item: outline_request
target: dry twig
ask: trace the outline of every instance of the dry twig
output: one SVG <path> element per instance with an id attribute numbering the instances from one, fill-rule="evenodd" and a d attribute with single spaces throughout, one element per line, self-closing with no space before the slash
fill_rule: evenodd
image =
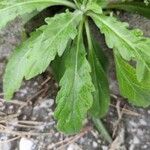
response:
<path id="1" fill-rule="evenodd" d="M 21 138 L 21 136 L 17 136 L 17 137 L 12 138 L 8 140 L 2 141 L 0 141 L 0 144 L 8 143 L 19 139 Z"/>

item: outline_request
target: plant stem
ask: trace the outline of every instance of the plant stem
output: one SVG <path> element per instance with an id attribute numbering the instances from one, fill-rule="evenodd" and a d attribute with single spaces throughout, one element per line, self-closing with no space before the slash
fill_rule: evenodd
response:
<path id="1" fill-rule="evenodd" d="M 79 5 L 77 1 L 78 0 L 73 0 L 78 9 L 79 9 L 80 6 Z"/>
<path id="2" fill-rule="evenodd" d="M 92 0 L 89 0 L 89 3 L 92 3 Z"/>
<path id="3" fill-rule="evenodd" d="M 110 143 L 112 142 L 112 138 L 111 137 L 102 123 L 100 119 L 92 116 L 92 118 L 93 122 L 97 129 L 102 135 L 105 139 L 107 141 Z M 90 30 L 89 26 L 88 19 L 85 20 L 85 24 L 87 39 L 89 52 L 88 54 L 89 56 L 92 52 L 93 48 L 93 46 L 91 38 Z"/>
<path id="4" fill-rule="evenodd" d="M 62 1 L 58 3 L 58 5 L 62 5 L 61 4 L 65 6 L 67 6 L 71 8 L 76 9 L 76 5 L 74 3 L 67 1 Z"/>
<path id="5" fill-rule="evenodd" d="M 99 118 L 92 117 L 93 122 L 97 129 L 102 135 L 105 139 L 107 141 L 110 143 L 112 143 L 112 139 L 105 127 L 102 122 Z"/>
<path id="6" fill-rule="evenodd" d="M 87 17 L 85 21 L 85 26 L 87 38 L 88 46 L 89 52 L 89 56 L 91 52 L 92 52 L 93 48 L 91 37 L 89 25 Z"/>

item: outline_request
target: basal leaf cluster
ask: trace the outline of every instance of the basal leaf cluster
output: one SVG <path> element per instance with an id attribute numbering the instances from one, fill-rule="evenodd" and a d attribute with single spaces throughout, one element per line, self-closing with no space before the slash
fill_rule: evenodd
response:
<path id="1" fill-rule="evenodd" d="M 150 6 L 140 2 L 121 2 L 111 3 L 107 0 L 0 0 L 0 29 L 4 28 L 8 23 L 17 17 L 22 17 L 23 19 L 25 15 L 33 16 L 34 11 L 39 12 L 48 7 L 62 5 L 68 8 L 62 13 L 57 13 L 53 17 L 45 18 L 45 24 L 32 33 L 28 39 L 15 49 L 7 65 L 4 76 L 4 83 L 3 87 L 6 100 L 12 99 L 14 92 L 18 91 L 24 79 L 28 80 L 45 71 L 50 64 L 60 87 L 56 100 L 56 104 L 57 104 L 54 115 L 57 120 L 57 126 L 60 131 L 69 134 L 73 134 L 79 132 L 82 128 L 84 121 L 87 116 L 100 118 L 105 116 L 108 111 L 110 103 L 110 96 L 109 85 L 107 75 L 107 68 L 105 64 L 105 55 L 99 46 L 96 42 L 89 23 L 92 20 L 99 29 L 102 34 L 104 34 L 107 46 L 113 51 L 116 68 L 116 73 L 119 85 L 121 95 L 134 105 L 146 107 L 150 105 L 150 37 L 144 37 L 142 31 L 138 29 L 130 29 L 128 24 L 120 21 L 115 16 L 107 15 L 110 10 L 115 9 L 119 9 L 138 13 L 148 18 L 150 17 Z"/>

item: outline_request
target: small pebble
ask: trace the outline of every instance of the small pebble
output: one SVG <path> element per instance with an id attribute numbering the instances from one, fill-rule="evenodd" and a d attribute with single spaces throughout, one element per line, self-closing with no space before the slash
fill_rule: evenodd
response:
<path id="1" fill-rule="evenodd" d="M 135 144 L 139 144 L 140 142 L 140 140 L 135 136 L 134 135 L 133 142 Z"/>
<path id="2" fill-rule="evenodd" d="M 98 147 L 98 143 L 96 142 L 94 140 L 92 144 L 93 148 L 97 148 Z"/>
<path id="3" fill-rule="evenodd" d="M 19 150 L 32 150 L 32 148 L 34 144 L 32 141 L 26 138 L 21 138 L 19 145 Z"/>
<path id="4" fill-rule="evenodd" d="M 143 147 L 144 149 L 148 149 L 146 148 L 149 146 L 145 145 Z"/>
<path id="5" fill-rule="evenodd" d="M 106 146 L 102 146 L 102 150 L 108 150 L 108 147 Z"/>
<path id="6" fill-rule="evenodd" d="M 68 150 L 81 150 L 81 148 L 76 144 L 70 144 L 67 149 Z"/>
<path id="7" fill-rule="evenodd" d="M 141 119 L 140 120 L 140 124 L 146 126 L 147 124 L 145 120 Z"/>

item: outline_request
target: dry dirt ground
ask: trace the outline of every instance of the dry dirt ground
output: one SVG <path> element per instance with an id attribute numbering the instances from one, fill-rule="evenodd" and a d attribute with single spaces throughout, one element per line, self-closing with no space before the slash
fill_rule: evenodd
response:
<path id="1" fill-rule="evenodd" d="M 93 28 L 93 30 L 99 42 L 105 51 L 107 50 L 107 54 L 111 65 L 109 74 L 110 78 L 110 87 L 112 98 L 112 100 L 109 113 L 103 121 L 112 137 L 113 137 L 113 142 L 110 144 L 104 141 L 100 134 L 95 130 L 91 121 L 90 120 L 86 120 L 87 123 L 83 130 L 78 135 L 70 136 L 66 136 L 56 130 L 56 122 L 53 117 L 53 111 L 55 107 L 55 98 L 58 88 L 58 86 L 53 77 L 48 71 L 37 77 L 32 80 L 24 82 L 21 88 L 16 94 L 13 101 L 6 102 L 3 98 L 2 85 L 2 77 L 7 60 L 15 46 L 20 44 L 22 37 L 22 32 L 25 30 L 19 20 L 15 20 L 14 22 L 9 25 L 2 31 L 0 31 L 0 150 L 19 150 L 19 146 L 21 150 L 44 150 L 115 150 L 150 150 L 150 110 L 135 107 L 127 103 L 119 94 L 117 83 L 115 79 L 115 75 L 113 67 L 113 61 L 112 54 L 111 50 L 107 49 L 104 43 L 104 39 L 102 35 L 100 36 L 97 35 L 97 29 Z M 118 15 L 120 16 L 121 20 L 126 21 L 130 23 L 131 27 L 133 26 L 141 28 L 146 36 L 150 36 L 150 21 L 144 18 L 137 15 L 131 15 L 126 13 L 122 13 Z M 28 25 L 27 29 L 30 33 L 30 27 L 33 22 Z"/>

